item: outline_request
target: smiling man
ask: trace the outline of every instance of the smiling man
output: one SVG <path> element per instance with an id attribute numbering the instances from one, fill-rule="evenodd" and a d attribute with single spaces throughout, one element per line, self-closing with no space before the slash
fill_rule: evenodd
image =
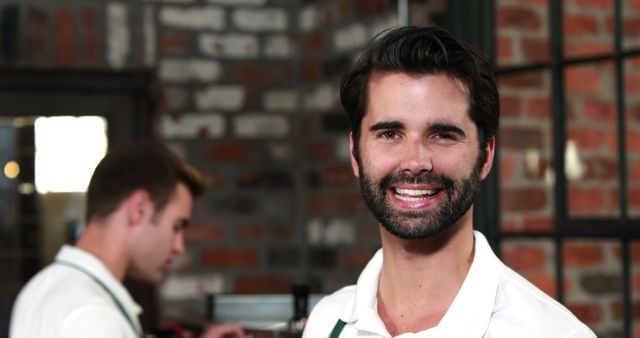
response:
<path id="1" fill-rule="evenodd" d="M 137 316 L 143 311 L 121 283 L 126 275 L 142 281 L 158 283 L 162 281 L 174 255 L 184 252 L 183 232 L 189 223 L 194 198 L 203 192 L 204 186 L 201 173 L 158 143 L 140 141 L 114 148 L 96 167 L 87 191 L 87 226 L 75 246 L 64 246 L 55 257 L 55 261 L 30 280 L 20 293 L 13 307 L 9 338 L 30 338 L 45 337 L 60 338 L 83 337 L 136 338 L 144 336 Z M 224 324 L 209 327 L 203 337 L 212 338 L 232 337 L 243 338 L 245 334 L 237 324 Z"/>
<path id="2" fill-rule="evenodd" d="M 499 116 L 499 100 L 494 78 L 487 60 L 480 52 L 441 29 L 406 27 L 389 31 L 371 41 L 351 72 L 344 77 L 341 86 L 341 99 L 350 122 L 351 160 L 354 173 L 359 179 L 362 193 L 368 207 L 379 222 L 382 249 L 372 258 L 360 276 L 356 285 L 348 286 L 325 298 L 314 307 L 304 332 L 304 338 L 349 337 L 555 337 L 596 337 L 591 331 L 565 308 L 504 265 L 493 253 L 483 235 L 473 230 L 473 202 L 481 182 L 490 172 L 495 151 Z"/>

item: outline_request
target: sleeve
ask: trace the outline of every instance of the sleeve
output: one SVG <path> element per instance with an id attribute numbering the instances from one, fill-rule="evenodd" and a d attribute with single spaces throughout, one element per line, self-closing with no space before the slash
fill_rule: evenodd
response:
<path id="1" fill-rule="evenodd" d="M 121 313 L 116 309 L 100 306 L 88 306 L 73 311 L 62 323 L 58 337 L 65 338 L 84 338 L 88 337 L 99 338 L 137 338 L 136 333 Z"/>

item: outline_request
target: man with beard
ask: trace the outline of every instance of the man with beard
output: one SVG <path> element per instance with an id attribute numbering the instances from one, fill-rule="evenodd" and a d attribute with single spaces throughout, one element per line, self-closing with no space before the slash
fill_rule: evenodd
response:
<path id="1" fill-rule="evenodd" d="M 367 205 L 379 222 L 382 249 L 372 258 L 360 276 L 356 285 L 348 286 L 321 300 L 312 311 L 304 333 L 304 338 L 351 337 L 552 337 L 596 337 L 591 331 L 564 307 L 508 268 L 494 255 L 483 235 L 473 230 L 473 202 L 480 183 L 489 174 L 494 156 L 499 115 L 499 100 L 494 77 L 486 59 L 480 52 L 441 29 L 406 27 L 388 31 L 371 41 L 353 69 L 342 79 L 341 99 L 350 123 L 351 160 L 354 173 L 360 180 L 361 190 Z"/>
<path id="2" fill-rule="evenodd" d="M 114 147 L 98 164 L 91 179 L 87 193 L 87 226 L 74 247 L 65 245 L 56 256 L 54 262 L 36 275 L 21 291 L 13 307 L 9 338 L 32 338 L 43 337 L 62 338 L 81 337 L 138 338 L 143 336 L 138 316 L 142 311 L 122 284 L 125 275 L 141 281 L 158 283 L 162 281 L 174 255 L 184 252 L 183 232 L 189 223 L 194 199 L 204 191 L 203 177 L 195 168 L 172 153 L 160 143 L 141 141 Z M 244 333 L 238 324 L 211 325 L 202 336 L 208 338 L 244 338 Z"/>

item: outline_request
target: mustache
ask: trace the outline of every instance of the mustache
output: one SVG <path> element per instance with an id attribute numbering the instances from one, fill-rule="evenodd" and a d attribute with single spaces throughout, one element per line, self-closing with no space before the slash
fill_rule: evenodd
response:
<path id="1" fill-rule="evenodd" d="M 389 174 L 382 178 L 379 185 L 382 190 L 387 190 L 390 186 L 400 184 L 417 184 L 430 185 L 435 187 L 444 189 L 453 188 L 454 184 L 454 180 L 448 177 L 430 172 L 424 172 L 416 175 L 403 171 L 398 171 Z"/>

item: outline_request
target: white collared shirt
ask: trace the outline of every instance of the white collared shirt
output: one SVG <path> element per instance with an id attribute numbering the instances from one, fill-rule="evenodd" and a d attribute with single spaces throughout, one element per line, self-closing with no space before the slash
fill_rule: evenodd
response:
<path id="1" fill-rule="evenodd" d="M 397 336 L 404 338 L 480 337 L 493 338 L 532 337 L 557 338 L 596 338 L 595 334 L 562 305 L 544 293 L 505 265 L 495 256 L 483 235 L 475 231 L 475 256 L 470 269 L 459 291 L 446 313 L 437 326 L 417 333 L 407 333 Z M 391 337 L 377 311 L 376 297 L 379 277 L 383 263 L 383 253 L 381 248 L 370 261 L 361 274 L 356 285 L 348 286 L 323 299 L 314 307 L 303 333 L 303 338 L 328 338 L 334 326 L 339 319 L 347 323 L 339 337 Z"/>
<path id="2" fill-rule="evenodd" d="M 64 246 L 57 254 L 56 261 L 41 271 L 29 281 L 19 294 L 13 306 L 9 338 L 37 338 L 42 337 L 63 338 L 100 337 L 137 338 L 136 334 L 109 294 L 93 279 L 85 273 L 75 268 L 62 264 L 67 263 L 76 265 L 87 271 L 106 286 L 120 302 L 139 332 L 142 332 L 138 318 L 142 310 L 121 283 L 116 279 L 99 259 L 87 252 L 71 246 Z"/>

